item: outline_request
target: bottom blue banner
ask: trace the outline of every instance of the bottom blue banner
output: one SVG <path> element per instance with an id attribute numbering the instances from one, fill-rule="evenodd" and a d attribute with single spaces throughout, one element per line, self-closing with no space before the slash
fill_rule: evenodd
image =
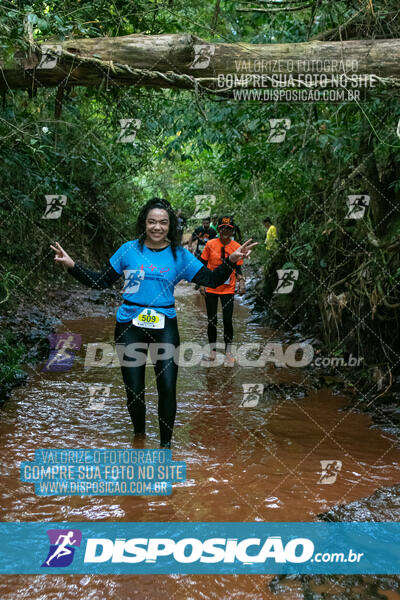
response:
<path id="1" fill-rule="evenodd" d="M 400 523 L 259 523 L 191 523 L 185 522 L 153 523 L 91 523 L 85 522 L 65 523 L 6 523 L 0 524 L 1 545 L 0 550 L 0 573 L 5 574 L 78 574 L 92 573 L 105 574 L 365 574 L 400 574 Z"/>

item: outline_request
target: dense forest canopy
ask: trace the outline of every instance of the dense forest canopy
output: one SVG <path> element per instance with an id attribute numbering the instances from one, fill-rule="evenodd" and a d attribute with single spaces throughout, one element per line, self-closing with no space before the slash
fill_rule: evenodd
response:
<path id="1" fill-rule="evenodd" d="M 1 165 L 0 208 L 1 298 L 4 307 L 16 303 L 21 295 L 34 293 L 45 280 L 57 285 L 64 276 L 53 267 L 49 245 L 56 239 L 80 260 L 102 263 L 132 234 L 137 211 L 153 195 L 166 197 L 189 217 L 195 213 L 195 195 L 216 195 L 215 212 L 232 212 L 245 234 L 262 242 L 265 236 L 261 217 L 270 216 L 278 228 L 279 244 L 273 252 L 267 252 L 261 242 L 254 255 L 258 265 L 257 304 L 268 309 L 269 321 L 287 330 L 300 323 L 316 330 L 336 353 L 356 350 L 371 365 L 384 362 L 390 371 L 397 369 L 399 346 L 400 221 L 399 208 L 400 179 L 399 88 L 392 86 L 353 102 L 276 102 L 250 101 L 193 91 L 120 85 L 105 77 L 98 87 L 4 89 L 1 110 Z M 350 40 L 400 40 L 399 4 L 394 0 L 232 2 L 215 0 L 200 3 L 189 0 L 129 0 L 31 1 L 3 0 L 0 16 L 0 52 L 5 69 L 45 42 L 132 35 L 191 34 L 213 44 L 293 44 L 315 40 L 340 43 Z M 274 296 L 276 270 L 290 266 L 300 271 L 294 294 Z M 46 195 L 64 195 L 67 199 L 62 220 L 43 219 Z M 370 199 L 363 219 L 348 219 L 348 195 L 367 195 Z M 138 124 L 134 143 L 119 143 L 122 119 L 135 119 Z M 271 143 L 271 119 L 286 119 L 290 125 L 282 143 Z"/>

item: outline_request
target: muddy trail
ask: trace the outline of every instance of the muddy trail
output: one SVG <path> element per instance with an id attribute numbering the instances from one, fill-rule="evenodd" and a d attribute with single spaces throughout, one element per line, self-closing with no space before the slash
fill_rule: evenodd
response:
<path id="1" fill-rule="evenodd" d="M 116 367 L 94 367 L 87 369 L 84 365 L 87 344 L 97 342 L 113 344 L 114 310 L 108 308 L 106 315 L 67 319 L 63 314 L 57 333 L 68 332 L 82 334 L 82 346 L 71 369 L 63 373 L 41 371 L 42 365 L 28 368 L 29 384 L 14 389 L 2 408 L 0 447 L 2 470 L 1 521 L 110 521 L 114 522 L 155 521 L 230 521 L 309 522 L 338 505 L 351 503 L 370 496 L 378 490 L 399 483 L 400 443 L 385 431 L 372 427 L 369 415 L 343 410 L 349 399 L 328 389 L 312 389 L 302 368 L 276 368 L 271 362 L 264 367 L 200 366 L 180 367 L 178 379 L 178 409 L 173 442 L 173 458 L 187 463 L 187 481 L 173 486 L 172 496 L 106 497 L 39 497 L 34 495 L 33 485 L 20 482 L 19 462 L 33 460 L 35 448 L 157 448 L 159 443 L 156 388 L 153 368 L 146 369 L 147 438 L 142 442 L 134 441 L 120 369 Z M 330 597 L 374 597 L 365 593 L 368 585 L 384 598 L 398 597 L 394 583 L 387 582 L 388 593 L 375 579 L 347 578 L 347 588 L 325 578 L 277 578 L 273 576 L 117 575 L 0 576 L 1 600 L 23 598 L 49 600 L 152 598 L 202 599 L 251 598 L 283 598 L 288 599 Z M 177 311 L 181 340 L 205 344 L 207 322 L 203 298 L 187 283 L 176 288 Z M 236 302 L 234 313 L 235 343 L 281 341 L 279 333 L 251 321 L 249 308 Z M 244 384 L 264 384 L 264 394 L 255 408 L 241 406 Z M 89 387 L 95 384 L 111 387 L 103 409 L 94 411 L 89 408 Z M 321 485 L 321 460 L 338 460 L 343 464 L 335 482 L 330 485 Z M 386 503 L 385 520 L 396 520 L 396 507 Z M 363 507 L 368 511 L 368 499 Z M 222 336 L 219 322 L 219 341 Z"/>

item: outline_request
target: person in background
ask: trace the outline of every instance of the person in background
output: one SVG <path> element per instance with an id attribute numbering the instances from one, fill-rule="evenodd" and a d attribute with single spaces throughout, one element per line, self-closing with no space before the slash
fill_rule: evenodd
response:
<path id="1" fill-rule="evenodd" d="M 236 241 L 240 244 L 242 243 L 242 239 L 241 232 L 239 227 L 235 222 L 234 227 L 233 233 L 232 235 L 232 239 Z M 210 227 L 214 228 L 215 229 L 217 233 L 217 237 L 219 237 L 219 234 L 217 225 L 218 221 L 218 217 L 217 215 L 213 215 L 212 220 Z M 231 214 L 232 222 L 234 219 L 233 214 L 232 216 Z"/>
<path id="2" fill-rule="evenodd" d="M 217 213 L 216 215 L 215 213 L 213 216 L 212 214 L 210 226 L 217 234 L 218 217 Z"/>
<path id="3" fill-rule="evenodd" d="M 187 225 L 187 221 L 183 214 L 182 209 L 178 209 L 176 213 L 177 223 L 178 243 L 178 244 L 182 244 L 182 239 L 184 231 Z"/>
<path id="4" fill-rule="evenodd" d="M 275 247 L 277 238 L 277 231 L 275 225 L 273 225 L 271 219 L 267 216 L 263 221 L 263 223 L 267 231 L 265 241 L 265 245 L 267 250 L 271 250 Z"/>
<path id="5" fill-rule="evenodd" d="M 210 239 L 216 238 L 216 233 L 214 229 L 210 227 L 210 218 L 209 217 L 202 219 L 202 226 L 196 228 L 193 233 L 189 241 L 189 250 L 194 254 L 196 258 L 200 258 L 206 244 Z"/>
<path id="6" fill-rule="evenodd" d="M 245 280 L 241 270 L 242 260 L 238 260 L 234 270 L 223 284 L 213 289 L 209 287 L 201 287 L 200 291 L 205 297 L 208 320 L 208 326 L 207 331 L 210 350 L 209 360 L 216 359 L 217 321 L 218 301 L 220 297 L 222 308 L 226 362 L 234 365 L 234 357 L 231 351 L 231 347 L 233 336 L 233 326 L 232 319 L 236 279 L 239 283 L 239 293 L 243 294 L 245 290 Z M 219 218 L 218 225 L 219 237 L 211 240 L 206 244 L 201 256 L 201 260 L 205 266 L 213 271 L 217 268 L 234 252 L 242 246 L 236 241 L 232 240 L 234 229 L 234 223 L 231 216 L 225 216 Z"/>

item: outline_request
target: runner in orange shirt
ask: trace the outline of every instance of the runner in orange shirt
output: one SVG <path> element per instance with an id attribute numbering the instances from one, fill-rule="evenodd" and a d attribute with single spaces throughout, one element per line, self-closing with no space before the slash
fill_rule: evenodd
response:
<path id="1" fill-rule="evenodd" d="M 232 318 L 235 288 L 237 279 L 239 283 L 239 293 L 243 294 L 245 290 L 245 281 L 241 270 L 242 260 L 239 260 L 235 269 L 231 274 L 227 281 L 223 284 L 216 288 L 206 288 L 202 287 L 200 290 L 205 297 L 208 320 L 208 326 L 207 331 L 210 348 L 209 360 L 216 359 L 217 322 L 218 298 L 221 298 L 224 332 L 225 351 L 227 361 L 233 364 L 234 358 L 231 349 L 233 334 Z M 222 262 L 224 258 L 226 258 L 240 246 L 239 243 L 231 239 L 235 229 L 235 225 L 231 216 L 225 216 L 219 218 L 218 225 L 219 237 L 208 241 L 201 255 L 201 259 L 204 265 L 211 270 L 216 269 Z"/>

